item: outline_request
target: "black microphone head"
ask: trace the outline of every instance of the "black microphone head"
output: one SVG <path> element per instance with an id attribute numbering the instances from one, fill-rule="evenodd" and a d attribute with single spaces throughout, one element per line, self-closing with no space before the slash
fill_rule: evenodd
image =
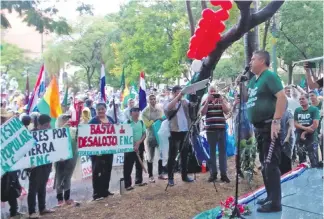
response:
<path id="1" fill-rule="evenodd" d="M 245 69 L 246 72 L 250 70 L 250 66 L 246 66 Z"/>

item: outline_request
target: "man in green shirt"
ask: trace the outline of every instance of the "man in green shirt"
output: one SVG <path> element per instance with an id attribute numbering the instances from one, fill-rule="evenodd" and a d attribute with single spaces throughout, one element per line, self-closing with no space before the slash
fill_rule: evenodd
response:
<path id="1" fill-rule="evenodd" d="M 142 186 L 147 184 L 143 183 L 142 170 L 143 172 L 142 167 L 138 157 L 137 158 L 137 153 L 139 153 L 139 157 L 143 162 L 144 145 L 144 141 L 146 137 L 146 129 L 143 121 L 139 119 L 140 108 L 134 107 L 130 109 L 130 113 L 131 119 L 126 122 L 131 125 L 133 132 L 133 134 L 134 152 L 132 152 L 124 153 L 124 172 L 123 170 L 125 189 L 128 191 L 133 189 L 131 175 L 134 164 L 135 162 L 136 164 L 136 174 L 135 185 L 137 185 Z"/>
<path id="2" fill-rule="evenodd" d="M 259 212 L 277 212 L 282 210 L 281 201 L 281 194 L 280 171 L 279 166 L 281 158 L 281 144 L 279 136 L 281 118 L 286 110 L 287 100 L 280 78 L 268 69 L 270 65 L 270 56 L 268 52 L 264 51 L 254 51 L 250 64 L 252 73 L 254 73 L 254 77 L 250 81 L 248 87 L 248 94 L 247 111 L 250 122 L 254 125 L 257 138 L 257 144 L 259 152 L 259 157 L 262 167 L 262 173 L 267 195 L 265 199 L 258 200 L 257 204 L 262 205 L 256 210 Z M 268 154 L 270 145 L 273 140 L 274 142 L 274 147 L 272 156 L 269 162 L 265 164 Z"/>
<path id="3" fill-rule="evenodd" d="M 311 164 L 311 167 L 316 167 L 318 162 L 317 141 L 317 131 L 319 120 L 319 112 L 317 108 L 313 106 L 308 105 L 308 94 L 302 94 L 299 99 L 301 107 L 297 108 L 294 113 L 294 120 L 295 126 L 297 130 L 297 139 L 296 141 L 298 149 L 299 159 L 300 163 L 306 162 L 306 150 L 308 153 Z"/>
<path id="4" fill-rule="evenodd" d="M 320 116 L 319 123 L 317 130 L 317 134 L 320 134 L 322 120 L 323 118 L 323 102 L 318 99 L 318 96 L 316 92 L 315 91 L 311 91 L 310 90 L 309 95 L 311 101 L 311 105 L 317 108 L 319 111 Z M 323 159 L 323 142 L 322 135 L 319 135 L 318 138 L 319 146 L 320 146 L 322 161 Z"/>

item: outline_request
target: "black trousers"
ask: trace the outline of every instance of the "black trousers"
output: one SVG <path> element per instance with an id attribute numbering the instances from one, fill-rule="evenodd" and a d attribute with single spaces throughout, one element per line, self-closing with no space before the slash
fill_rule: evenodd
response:
<path id="1" fill-rule="evenodd" d="M 18 176 L 17 171 L 12 171 L 14 172 L 8 172 L 4 174 L 1 178 L 1 201 L 5 202 L 8 201 L 9 207 L 10 217 L 15 217 L 18 211 L 18 203 L 17 199 L 20 195 L 20 193 L 16 192 L 21 190 L 21 185 L 20 185 Z"/>
<path id="2" fill-rule="evenodd" d="M 113 154 L 105 154 L 100 156 L 94 155 L 95 156 L 90 156 L 92 165 L 92 175 L 93 195 L 93 199 L 101 198 L 103 197 L 107 197 L 108 195 L 109 186 L 113 161 Z"/>
<path id="3" fill-rule="evenodd" d="M 281 153 L 281 162 L 279 168 L 280 166 L 280 170 L 281 174 L 282 175 L 292 170 L 292 162 L 290 158 L 282 152 Z"/>
<path id="4" fill-rule="evenodd" d="M 68 201 L 70 198 L 70 190 L 71 189 L 67 190 L 62 193 L 58 193 L 57 196 L 56 195 L 58 201 L 64 201 L 62 200 Z"/>
<path id="5" fill-rule="evenodd" d="M 187 169 L 188 151 L 188 147 L 184 145 L 183 145 L 187 132 L 171 132 L 171 135 L 169 139 L 169 149 L 168 168 L 168 178 L 173 180 L 174 176 L 173 171 L 174 169 L 175 161 L 178 151 L 180 151 L 181 165 L 181 170 L 182 178 L 185 178 L 187 175 Z"/>
<path id="6" fill-rule="evenodd" d="M 10 213 L 10 217 L 12 217 L 16 216 L 18 209 L 18 203 L 17 198 L 13 197 L 9 197 L 8 203 L 10 207 L 9 211 Z"/>
<path id="7" fill-rule="evenodd" d="M 123 166 L 124 184 L 126 189 L 132 185 L 132 180 L 131 176 L 134 164 L 135 162 L 136 171 L 135 184 L 139 184 L 143 182 L 143 178 L 142 174 L 143 170 L 141 165 L 137 157 L 136 152 L 127 152 L 129 153 L 124 153 L 124 162 Z M 144 147 L 144 143 L 141 143 L 139 147 L 139 155 L 143 162 Z"/>
<path id="8" fill-rule="evenodd" d="M 153 163 L 147 162 L 148 170 L 149 177 L 153 177 Z M 163 169 L 162 160 L 159 160 L 158 163 L 158 175 L 159 175 L 163 174 Z"/>
<path id="9" fill-rule="evenodd" d="M 299 162 L 302 163 L 307 161 L 306 158 L 307 153 L 311 163 L 311 167 L 317 167 L 318 163 L 318 144 L 312 139 L 305 138 L 307 139 L 305 140 L 298 139 L 296 143 L 298 148 L 296 149 L 298 150 Z"/>
<path id="10" fill-rule="evenodd" d="M 262 166 L 262 174 L 267 195 L 268 199 L 271 201 L 273 205 L 277 206 L 281 205 L 281 188 L 280 177 L 281 175 L 279 167 L 281 160 L 281 149 L 280 136 L 275 140 L 275 144 L 272 156 L 270 163 L 265 165 L 265 162 L 268 155 L 269 149 L 271 142 L 271 123 L 264 123 L 260 124 L 254 124 L 255 128 L 255 132 L 257 137 L 257 144 L 259 152 L 259 156 L 260 162 Z"/>
<path id="11" fill-rule="evenodd" d="M 38 209 L 40 212 L 46 209 L 46 186 L 49 176 L 51 172 L 52 164 L 45 164 L 47 165 L 38 166 L 32 169 L 31 169 L 29 177 L 29 185 L 27 201 L 28 203 L 28 208 L 29 214 L 36 213 L 36 197 L 37 195 L 38 203 Z"/>

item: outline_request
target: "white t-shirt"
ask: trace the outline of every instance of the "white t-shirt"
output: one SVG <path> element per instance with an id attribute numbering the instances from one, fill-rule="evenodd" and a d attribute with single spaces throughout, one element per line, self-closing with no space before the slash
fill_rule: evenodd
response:
<path id="1" fill-rule="evenodd" d="M 181 132 L 188 131 L 188 123 L 182 104 L 178 111 L 176 115 L 177 117 L 178 128 L 179 128 L 178 132 Z M 166 110 L 168 108 L 169 102 L 169 100 L 164 106 L 164 110 Z M 177 110 L 177 108 L 179 105 L 179 103 L 177 103 L 175 107 Z M 186 101 L 188 102 L 187 99 Z"/>
<path id="2" fill-rule="evenodd" d="M 288 108 L 293 112 L 291 113 L 294 113 L 296 108 L 300 107 L 300 105 L 299 101 L 293 98 L 291 98 L 287 97 L 288 104 Z"/>
<path id="3" fill-rule="evenodd" d="M 177 113 L 177 120 L 179 129 L 179 133 L 180 132 L 188 131 L 188 123 L 182 104 Z M 176 105 L 176 109 L 179 105 L 179 104 L 178 102 Z"/>

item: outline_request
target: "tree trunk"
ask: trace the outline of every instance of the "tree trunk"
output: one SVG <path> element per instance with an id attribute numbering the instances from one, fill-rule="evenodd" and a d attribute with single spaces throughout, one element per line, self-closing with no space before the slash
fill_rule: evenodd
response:
<path id="1" fill-rule="evenodd" d="M 265 50 L 266 49 L 267 37 L 268 32 L 270 24 L 270 20 L 272 19 L 268 19 L 265 23 L 265 27 L 264 32 L 262 46 L 262 50 Z"/>
<path id="2" fill-rule="evenodd" d="M 191 6 L 191 2 L 188 0 L 186 2 L 186 6 L 189 22 L 190 26 L 191 36 L 193 36 L 195 31 L 195 26 L 192 13 Z"/>
<path id="3" fill-rule="evenodd" d="M 86 70 L 87 80 L 88 88 L 90 91 L 91 87 L 91 79 L 90 72 L 90 68 L 87 68 Z"/>
<path id="4" fill-rule="evenodd" d="M 254 51 L 259 50 L 259 31 L 257 25 L 255 28 L 250 30 L 249 32 L 244 35 L 244 43 L 245 61 L 245 66 L 249 66 L 249 64 L 250 62 Z M 255 1 L 253 1 L 253 7 L 250 8 L 250 12 L 251 14 L 255 13 L 258 9 L 258 4 L 257 0 Z M 250 72 L 247 74 L 248 78 L 251 78 L 253 76 Z"/>
<path id="5" fill-rule="evenodd" d="M 278 9 L 283 5 L 284 1 L 273 0 L 263 8 L 252 15 L 250 11 L 250 6 L 252 3 L 252 1 L 242 1 L 236 0 L 235 2 L 237 6 L 240 11 L 240 18 L 237 24 L 235 25 L 225 33 L 222 36 L 222 37 L 215 48 L 208 56 L 203 62 L 202 69 L 198 77 L 194 82 L 200 81 L 205 79 L 212 78 L 213 71 L 215 68 L 225 50 L 229 47 L 235 42 L 242 38 L 249 30 L 264 22 L 273 16 Z M 205 91 L 198 91 L 197 93 L 199 106 L 201 99 Z"/>
<path id="6" fill-rule="evenodd" d="M 289 64 L 288 67 L 288 83 L 289 85 L 292 84 L 292 80 L 293 70 L 294 66 L 291 64 Z"/>
<path id="7" fill-rule="evenodd" d="M 206 0 L 202 0 L 201 3 L 202 10 L 206 9 L 207 8 L 207 4 Z"/>

